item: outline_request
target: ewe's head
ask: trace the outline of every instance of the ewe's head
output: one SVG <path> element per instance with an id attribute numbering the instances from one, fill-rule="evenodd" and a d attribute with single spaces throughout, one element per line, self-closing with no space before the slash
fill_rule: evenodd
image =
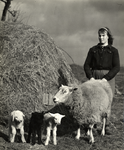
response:
<path id="1" fill-rule="evenodd" d="M 68 98 L 72 93 L 74 90 L 77 90 L 77 88 L 70 87 L 68 86 L 62 85 L 59 89 L 58 93 L 55 95 L 53 99 L 54 103 L 58 103 L 56 104 L 61 103 L 65 103 L 68 99 Z"/>

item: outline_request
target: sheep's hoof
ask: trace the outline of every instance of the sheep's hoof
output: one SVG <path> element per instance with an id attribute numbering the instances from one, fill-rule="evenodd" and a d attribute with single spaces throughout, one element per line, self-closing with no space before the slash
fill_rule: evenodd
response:
<path id="1" fill-rule="evenodd" d="M 95 141 L 91 139 L 89 140 L 89 144 L 91 144 L 95 143 Z"/>
<path id="2" fill-rule="evenodd" d="M 81 139 L 77 136 L 74 138 L 77 140 Z"/>
<path id="3" fill-rule="evenodd" d="M 102 136 L 104 136 L 106 134 L 102 132 L 101 135 Z"/>
<path id="4" fill-rule="evenodd" d="M 43 143 L 40 141 L 38 141 L 39 146 L 41 144 Z"/>
<path id="5" fill-rule="evenodd" d="M 27 140 L 27 143 L 30 143 L 30 140 Z"/>
<path id="6" fill-rule="evenodd" d="M 89 130 L 88 130 L 86 134 L 88 137 L 90 135 Z"/>
<path id="7" fill-rule="evenodd" d="M 47 144 L 49 143 L 44 143 L 45 146 L 49 145 Z"/>

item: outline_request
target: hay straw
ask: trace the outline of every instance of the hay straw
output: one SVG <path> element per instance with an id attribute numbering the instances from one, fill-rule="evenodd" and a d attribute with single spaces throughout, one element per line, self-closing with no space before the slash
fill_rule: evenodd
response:
<path id="1" fill-rule="evenodd" d="M 62 50 L 56 46 L 54 42 L 50 37 L 50 36 L 40 31 L 35 29 L 30 26 L 21 23 L 5 22 L 0 22 L 0 104 L 1 108 L 0 109 L 0 113 L 4 115 L 5 114 L 10 113 L 10 111 L 17 109 L 22 110 L 26 115 L 34 111 L 41 111 L 45 109 L 43 102 L 43 97 L 44 93 L 46 93 L 54 95 L 58 88 L 60 84 L 68 83 L 72 83 L 76 81 L 73 75 L 70 67 L 67 63 Z"/>

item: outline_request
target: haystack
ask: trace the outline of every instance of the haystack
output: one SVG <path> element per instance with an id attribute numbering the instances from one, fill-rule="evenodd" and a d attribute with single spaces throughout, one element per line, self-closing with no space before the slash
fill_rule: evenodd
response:
<path id="1" fill-rule="evenodd" d="M 56 92 L 61 84 L 68 84 L 76 82 L 76 80 L 69 65 L 68 65 L 63 52 L 54 42 L 50 36 L 28 25 L 25 25 L 21 23 L 0 22 L 0 114 L 4 116 L 12 111 L 18 109 L 22 111 L 27 115 L 34 111 L 42 111 L 48 108 L 46 107 L 50 105 L 54 106 L 53 105 L 52 101 L 52 97 Z"/>

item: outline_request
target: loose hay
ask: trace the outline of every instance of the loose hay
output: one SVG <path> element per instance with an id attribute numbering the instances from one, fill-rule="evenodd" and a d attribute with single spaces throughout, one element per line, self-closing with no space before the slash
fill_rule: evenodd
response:
<path id="1" fill-rule="evenodd" d="M 8 114 L 13 110 L 18 109 L 22 111 L 27 115 L 34 111 L 41 111 L 47 109 L 43 102 L 43 94 L 54 95 L 58 88 L 60 84 L 73 83 L 76 81 L 72 73 L 70 66 L 68 65 L 61 49 L 57 47 L 52 39 L 46 34 L 41 31 L 37 30 L 30 26 L 20 23 L 0 22 L 0 114 L 4 116 Z"/>

